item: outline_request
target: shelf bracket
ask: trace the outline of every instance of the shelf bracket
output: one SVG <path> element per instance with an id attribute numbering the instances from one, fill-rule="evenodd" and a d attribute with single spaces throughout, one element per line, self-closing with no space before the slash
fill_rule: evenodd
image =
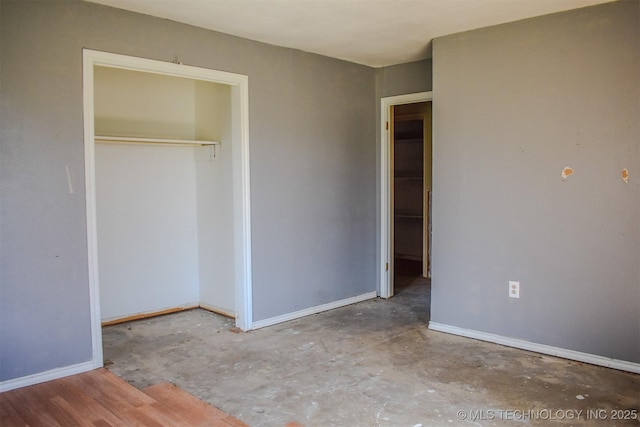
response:
<path id="1" fill-rule="evenodd" d="M 208 145 L 209 151 L 209 159 L 213 161 L 214 160 L 218 160 L 220 157 L 221 144 L 217 141 L 216 143 Z"/>

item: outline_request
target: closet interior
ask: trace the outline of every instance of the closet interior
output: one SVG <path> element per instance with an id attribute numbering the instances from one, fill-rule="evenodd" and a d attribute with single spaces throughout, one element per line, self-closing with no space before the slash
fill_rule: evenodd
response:
<path id="1" fill-rule="evenodd" d="M 419 276 L 430 277 L 430 238 L 431 154 L 431 101 L 411 104 L 393 106 L 393 186 L 393 235 L 394 257 L 394 274 L 406 276 Z"/>
<path id="2" fill-rule="evenodd" d="M 101 319 L 104 324 L 198 306 L 230 316 L 235 316 L 233 209 L 231 141 L 231 86 L 200 80 L 96 65 L 94 69 L 94 120 L 97 239 Z"/>

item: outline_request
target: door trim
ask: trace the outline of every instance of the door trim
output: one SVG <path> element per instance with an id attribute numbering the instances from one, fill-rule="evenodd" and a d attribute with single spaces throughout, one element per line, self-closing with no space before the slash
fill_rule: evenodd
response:
<path id="1" fill-rule="evenodd" d="M 92 344 L 92 360 L 94 368 L 103 367 L 103 356 L 99 288 L 95 174 L 94 103 L 94 66 L 103 66 L 202 80 L 231 86 L 232 148 L 234 230 L 235 264 L 236 326 L 243 330 L 252 329 L 252 282 L 250 192 L 248 76 L 191 66 L 92 50 L 83 49 L 83 100 L 87 233 L 87 242 Z"/>
<path id="2" fill-rule="evenodd" d="M 378 292 L 380 297 L 389 298 L 393 295 L 391 271 L 392 260 L 391 221 L 391 202 L 390 198 L 391 192 L 390 184 L 391 178 L 390 173 L 391 145 L 390 131 L 391 125 L 387 126 L 390 120 L 390 111 L 392 106 L 422 102 L 433 101 L 433 93 L 429 91 L 381 98 L 381 109 L 380 168 L 379 172 L 380 178 L 380 236 L 379 245 L 380 249 L 378 270 L 379 278 Z"/>

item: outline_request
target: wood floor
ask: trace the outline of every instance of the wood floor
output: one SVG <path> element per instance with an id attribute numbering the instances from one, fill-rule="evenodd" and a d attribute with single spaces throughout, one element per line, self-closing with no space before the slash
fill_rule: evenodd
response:
<path id="1" fill-rule="evenodd" d="M 139 390 L 105 369 L 99 369 L 92 371 L 7 392 L 0 394 L 0 427 L 19 426 L 93 426 L 97 427 L 120 426 L 183 426 L 248 427 L 246 424 L 169 383 L 161 383 Z"/>

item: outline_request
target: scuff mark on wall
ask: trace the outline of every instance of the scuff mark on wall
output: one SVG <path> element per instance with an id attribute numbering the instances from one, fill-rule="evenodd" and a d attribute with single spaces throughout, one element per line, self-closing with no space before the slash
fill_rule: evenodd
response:
<path id="1" fill-rule="evenodd" d="M 563 170 L 561 175 L 563 180 L 566 180 L 572 173 L 573 175 L 573 169 L 570 167 L 566 166 Z"/>
<path id="2" fill-rule="evenodd" d="M 66 165 L 66 172 L 67 178 L 68 190 L 69 194 L 74 194 L 74 190 L 73 188 L 71 176 L 69 167 L 70 166 Z"/>
<path id="3" fill-rule="evenodd" d="M 629 179 L 629 173 L 628 169 L 624 168 L 623 168 L 621 172 L 622 179 L 624 183 L 628 183 Z"/>

